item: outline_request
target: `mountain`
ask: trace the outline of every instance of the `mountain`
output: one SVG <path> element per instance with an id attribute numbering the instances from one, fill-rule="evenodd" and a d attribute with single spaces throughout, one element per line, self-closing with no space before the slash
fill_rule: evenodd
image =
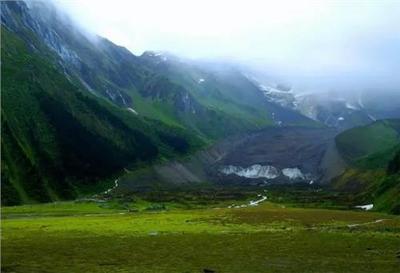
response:
<path id="1" fill-rule="evenodd" d="M 267 100 L 259 86 L 252 81 L 238 68 L 234 64 L 212 61 L 205 61 L 182 59 L 167 53 L 159 52 L 145 52 L 141 57 L 146 65 L 161 74 L 170 79 L 175 83 L 184 87 L 201 103 L 240 119 L 245 119 L 256 125 L 266 125 L 265 117 L 268 117 L 268 123 L 283 126 L 301 125 L 314 127 L 319 125 L 317 123 L 301 114 L 291 109 L 285 108 L 276 103 L 272 103 Z"/>
<path id="2" fill-rule="evenodd" d="M 299 89 L 298 87 L 275 82 L 259 73 L 249 72 L 249 79 L 263 91 L 265 97 L 268 101 L 279 105 L 287 109 L 291 109 L 313 120 L 318 121 L 330 127 L 336 128 L 342 131 L 357 126 L 366 125 L 377 120 L 383 119 L 398 118 L 400 115 L 400 93 L 398 90 L 376 89 L 369 89 L 367 88 L 357 92 L 351 90 L 347 92 L 343 90 L 329 92 L 321 90 L 312 91 Z"/>
<path id="3" fill-rule="evenodd" d="M 73 80 L 66 77 L 50 59 L 31 51 L 28 45 L 21 39 L 4 28 L 2 32 L 2 121 L 2 199 L 5 203 L 55 200 L 62 198 L 71 198 L 86 187 L 93 186 L 94 182 L 119 172 L 125 165 L 155 160 L 161 157 L 169 157 L 175 154 L 185 153 L 203 143 L 196 136 L 178 127 L 172 127 L 156 121 L 143 118 L 125 109 L 121 109 L 75 85 Z"/>
<path id="4" fill-rule="evenodd" d="M 139 57 L 132 54 L 126 49 L 116 45 L 104 38 L 88 34 L 80 30 L 71 20 L 56 9 L 49 3 L 35 1 L 26 3 L 20 2 L 4 4 L 2 19 L 4 25 L 32 45 L 31 33 L 48 48 L 58 56 L 57 61 L 66 75 L 76 78 L 81 85 L 98 96 L 104 97 L 120 107 L 129 109 L 141 115 L 162 121 L 171 125 L 189 127 L 206 139 L 213 139 L 240 131 L 259 128 L 273 123 L 272 118 L 274 112 L 291 112 L 283 109 L 275 110 L 278 106 L 268 104 L 262 99 L 260 90 L 239 73 L 224 68 L 225 77 L 215 81 L 202 82 L 200 89 L 198 85 L 199 79 L 193 75 L 200 70 L 195 67 L 191 69 L 185 63 L 178 61 L 171 62 L 172 58 L 157 56 L 151 60 L 151 54 L 145 54 Z M 305 123 L 311 123 L 308 119 L 296 113 L 292 114 L 287 123 L 297 123 L 297 119 Z M 240 92 L 242 97 L 259 98 L 253 105 L 236 98 Z M 217 77 L 215 72 L 205 68 L 201 73 Z M 210 90 L 204 93 L 204 89 Z"/>
<path id="5" fill-rule="evenodd" d="M 110 181 L 126 167 L 144 166 L 188 154 L 218 139 L 231 135 L 272 126 L 292 125 L 319 126 L 315 122 L 292 110 L 267 101 L 258 87 L 239 71 L 227 65 L 186 60 L 172 56 L 148 52 L 138 56 L 104 38 L 85 32 L 61 11 L 55 8 L 51 2 L 33 1 L 1 1 L 2 120 L 2 203 L 9 204 L 48 201 L 73 198 L 89 192 L 95 192 L 106 188 Z"/>
<path id="6" fill-rule="evenodd" d="M 336 137 L 336 142 L 339 152 L 348 164 L 347 170 L 333 181 L 333 186 L 337 189 L 350 192 L 356 195 L 361 202 L 368 203 L 373 203 L 376 209 L 393 213 L 400 214 L 400 202 L 398 197 L 400 194 L 400 164 L 399 160 L 400 156 L 400 119 L 391 119 L 378 121 L 366 126 L 354 128 L 343 132 Z"/>
<path id="7" fill-rule="evenodd" d="M 187 90 L 141 64 L 140 58 L 132 54 L 124 48 L 117 46 L 103 38 L 87 34 L 83 32 L 49 3 L 33 1 L 34 2 L 16 2 L 3 4 L 2 23 L 10 30 L 26 41 L 34 50 L 50 50 L 56 57 L 56 62 L 60 65 L 63 72 L 67 77 L 75 78 L 78 83 L 85 89 L 91 92 L 135 113 L 160 120 L 166 123 L 176 126 L 186 125 L 198 130 L 205 137 L 215 137 L 242 129 L 247 129 L 251 126 L 242 120 L 236 120 L 219 111 L 207 107 L 197 102 Z M 226 130 L 219 130 L 220 126 L 213 125 L 224 122 Z"/>

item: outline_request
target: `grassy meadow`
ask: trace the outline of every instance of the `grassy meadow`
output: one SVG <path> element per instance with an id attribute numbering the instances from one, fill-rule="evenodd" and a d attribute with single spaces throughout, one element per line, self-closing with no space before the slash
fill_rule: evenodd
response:
<path id="1" fill-rule="evenodd" d="M 184 207 L 179 204 L 170 202 L 157 205 L 146 201 L 138 200 L 128 206 L 121 206 L 114 202 L 68 202 L 10 207 L 2 207 L 2 272 L 40 273 L 89 272 L 132 272 L 149 273 L 174 272 L 181 273 L 213 271 L 217 273 L 297 272 L 398 272 L 400 265 L 400 217 L 372 212 L 310 208 L 298 208 L 280 203 L 263 202 L 258 205 L 239 208 L 227 208 L 233 203 L 238 206 L 248 204 L 248 200 L 235 201 L 227 200 L 211 205 Z"/>

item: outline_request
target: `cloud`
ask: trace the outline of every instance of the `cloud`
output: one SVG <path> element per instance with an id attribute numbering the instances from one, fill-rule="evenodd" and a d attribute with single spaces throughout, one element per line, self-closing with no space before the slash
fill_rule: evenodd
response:
<path id="1" fill-rule="evenodd" d="M 360 87 L 369 85 L 396 87 L 400 87 L 400 50 L 400 3 L 396 1 L 310 1 L 267 1 L 245 0 L 234 1 L 222 0 L 184 1 L 174 0 L 164 1 L 148 0 L 144 1 L 58 0 L 57 4 L 87 29 L 126 47 L 134 53 L 139 54 L 146 50 L 168 51 L 178 55 L 194 58 L 223 58 L 247 64 L 270 71 L 293 80 L 308 82 L 317 81 L 330 87 L 338 83 Z"/>

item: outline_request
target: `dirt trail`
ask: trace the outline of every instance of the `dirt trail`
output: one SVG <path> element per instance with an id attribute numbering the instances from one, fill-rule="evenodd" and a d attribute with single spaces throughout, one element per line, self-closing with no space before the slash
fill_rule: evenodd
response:
<path id="1" fill-rule="evenodd" d="M 378 223 L 389 220 L 390 219 L 379 219 L 371 222 L 367 222 L 358 224 L 352 224 L 346 226 L 350 228 L 361 226 L 369 225 Z"/>

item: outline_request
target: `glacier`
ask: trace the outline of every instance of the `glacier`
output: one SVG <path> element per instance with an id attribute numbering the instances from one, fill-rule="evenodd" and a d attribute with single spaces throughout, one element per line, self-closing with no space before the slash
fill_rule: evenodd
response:
<path id="1" fill-rule="evenodd" d="M 250 166 L 246 168 L 231 165 L 223 167 L 220 171 L 226 175 L 233 174 L 243 177 L 250 178 L 260 178 L 273 179 L 279 176 L 279 172 L 277 168 L 270 166 L 269 165 L 265 166 L 259 164 L 255 164 Z"/>
<path id="2" fill-rule="evenodd" d="M 287 177 L 291 180 L 299 179 L 303 179 L 304 181 L 305 177 L 304 175 L 299 168 L 284 168 L 286 169 L 282 169 L 282 174 Z"/>

